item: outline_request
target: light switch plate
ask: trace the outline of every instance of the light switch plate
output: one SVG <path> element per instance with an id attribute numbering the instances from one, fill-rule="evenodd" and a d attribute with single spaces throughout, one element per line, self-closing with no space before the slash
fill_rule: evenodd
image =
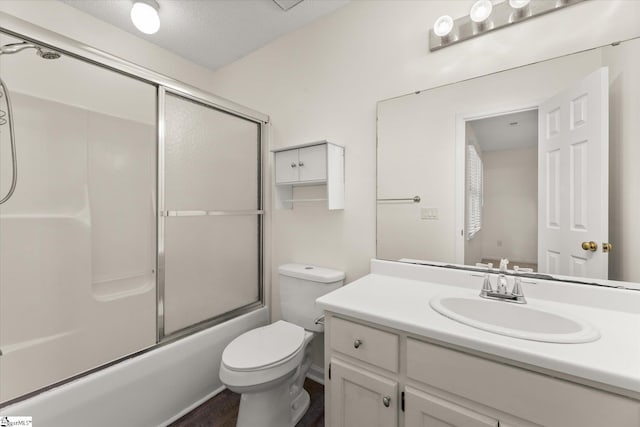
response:
<path id="1" fill-rule="evenodd" d="M 437 220 L 438 218 L 438 208 L 421 208 L 421 219 L 428 220 Z"/>

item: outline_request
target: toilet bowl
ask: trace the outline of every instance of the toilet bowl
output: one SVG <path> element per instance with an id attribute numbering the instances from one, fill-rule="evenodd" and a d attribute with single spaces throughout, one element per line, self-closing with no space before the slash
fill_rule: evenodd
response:
<path id="1" fill-rule="evenodd" d="M 273 324 L 250 331 L 238 337 L 228 345 L 223 354 L 220 370 L 220 380 L 232 391 L 242 394 L 237 426 L 283 426 L 295 425 L 307 410 L 310 402 L 309 396 L 302 386 L 311 363 L 311 357 L 307 347 L 315 335 L 300 327 L 284 321 L 279 321 Z"/>
<path id="2" fill-rule="evenodd" d="M 320 267 L 296 264 L 288 264 L 279 267 L 281 295 L 282 320 L 244 333 L 233 340 L 224 350 L 220 367 L 220 379 L 230 390 L 241 394 L 237 427 L 293 427 L 303 416 L 310 404 L 309 394 L 302 387 L 312 361 L 309 344 L 317 333 L 322 331 L 321 325 L 317 325 L 312 321 L 323 313 L 315 307 L 315 299 L 343 285 L 344 273 Z"/>

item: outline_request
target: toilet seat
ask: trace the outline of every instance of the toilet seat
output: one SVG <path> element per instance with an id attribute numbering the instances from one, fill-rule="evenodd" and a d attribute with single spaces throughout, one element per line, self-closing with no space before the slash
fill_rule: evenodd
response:
<path id="1" fill-rule="evenodd" d="M 301 327 L 282 320 L 272 324 L 246 332 L 235 339 L 225 348 L 222 357 L 222 362 L 226 368 L 238 372 L 249 372 L 267 369 L 285 363 L 294 357 L 305 344 L 305 330 Z"/>

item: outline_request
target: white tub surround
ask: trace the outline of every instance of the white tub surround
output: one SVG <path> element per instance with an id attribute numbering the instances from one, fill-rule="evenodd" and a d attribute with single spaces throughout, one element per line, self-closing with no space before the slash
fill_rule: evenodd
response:
<path id="1" fill-rule="evenodd" d="M 59 426 L 72 427 L 79 426 L 105 427 L 114 425 L 114 420 L 123 425 L 147 427 L 168 425 L 223 390 L 224 386 L 218 377 L 218 369 L 224 348 L 237 336 L 247 331 L 268 323 L 268 308 L 262 308 L 207 329 L 112 366 L 1 409 L 0 416 L 33 416 L 34 425 L 53 427 Z"/>
<path id="2" fill-rule="evenodd" d="M 419 338 L 472 353 L 487 355 L 503 362 L 638 399 L 640 394 L 640 291 L 609 288 L 540 280 L 536 280 L 536 284 L 522 283 L 528 307 L 546 309 L 591 323 L 602 335 L 597 341 L 577 344 L 563 344 L 532 341 L 504 336 L 474 328 L 450 319 L 436 312 L 429 303 L 432 298 L 443 295 L 475 297 L 480 291 L 483 280 L 467 271 L 372 260 L 370 274 L 317 300 L 317 304 L 326 311 L 336 315 L 355 319 L 398 330 Z"/>

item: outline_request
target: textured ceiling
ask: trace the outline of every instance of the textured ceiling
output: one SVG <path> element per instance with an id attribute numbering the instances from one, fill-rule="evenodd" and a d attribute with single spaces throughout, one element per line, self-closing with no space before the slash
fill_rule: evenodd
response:
<path id="1" fill-rule="evenodd" d="M 67 4 L 201 65 L 214 70 L 232 62 L 265 45 L 276 38 L 293 31 L 347 4 L 350 0 L 305 0 L 284 12 L 273 0 L 159 0 L 161 25 L 159 32 L 150 36 L 137 31 L 131 22 L 129 15 L 132 4 L 132 0 L 60 0 Z"/>
<path id="2" fill-rule="evenodd" d="M 532 147 L 537 146 L 538 140 L 538 109 L 503 115 L 477 120 L 469 122 L 476 136 L 477 141 L 483 151 L 491 151 Z"/>

